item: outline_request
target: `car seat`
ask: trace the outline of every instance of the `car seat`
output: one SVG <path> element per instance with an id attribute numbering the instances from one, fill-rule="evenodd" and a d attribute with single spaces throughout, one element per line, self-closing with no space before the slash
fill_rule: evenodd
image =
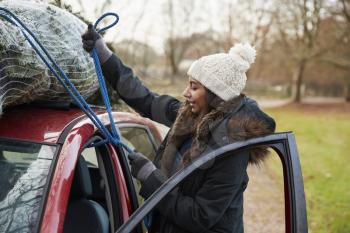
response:
<path id="1" fill-rule="evenodd" d="M 71 190 L 70 199 L 67 210 L 64 224 L 64 228 L 63 232 L 66 233 L 91 232 L 102 233 L 109 233 L 109 219 L 107 214 L 105 210 L 101 205 L 94 201 L 88 199 L 92 193 L 92 187 L 91 180 L 86 161 L 81 155 L 77 164 Z"/>

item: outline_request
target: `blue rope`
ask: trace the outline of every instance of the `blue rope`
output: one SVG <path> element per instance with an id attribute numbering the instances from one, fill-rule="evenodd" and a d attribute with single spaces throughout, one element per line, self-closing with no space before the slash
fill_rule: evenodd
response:
<path id="1" fill-rule="evenodd" d="M 119 21 L 119 16 L 115 13 L 109 12 L 102 15 L 102 16 L 98 18 L 94 25 L 95 30 L 99 33 L 101 33 L 107 30 L 116 25 Z M 113 16 L 115 17 L 115 21 L 111 24 L 101 29 L 97 29 L 98 24 L 105 18 L 108 16 Z"/>
<path id="2" fill-rule="evenodd" d="M 32 47 L 52 73 L 65 88 L 76 103 L 91 120 L 100 131 L 105 138 L 106 139 L 94 144 L 94 146 L 109 142 L 115 145 L 124 147 L 129 152 L 133 152 L 128 146 L 121 142 L 120 134 L 113 120 L 110 103 L 99 60 L 95 49 L 94 48 L 91 54 L 93 58 L 102 96 L 108 113 L 112 130 L 111 134 L 97 116 L 69 79 L 63 70 L 57 64 L 35 36 L 17 16 L 5 8 L 0 7 L 0 16 L 12 24 L 18 27 Z M 95 23 L 95 29 L 99 23 L 107 16 L 115 16 L 116 20 L 110 25 L 97 31 L 102 32 L 116 25 L 119 19 L 118 15 L 113 13 L 108 13 L 101 16 Z"/>
<path id="3" fill-rule="evenodd" d="M 95 66 L 95 68 L 100 86 L 101 95 L 102 95 L 111 124 L 112 133 L 113 137 L 112 140 L 114 140 L 118 141 L 118 144 L 121 140 L 120 137 L 120 133 L 114 122 L 112 114 L 112 109 L 111 107 L 107 89 L 106 86 L 105 81 L 101 67 L 99 59 L 97 53 L 96 48 L 93 48 L 92 53 L 91 51 L 91 56 L 93 59 Z M 94 25 L 94 29 L 99 33 L 101 33 L 116 25 L 119 21 L 119 17 L 117 14 L 113 13 L 106 13 L 99 17 L 98 19 L 95 23 Z M 113 16 L 115 17 L 115 21 L 111 24 L 101 29 L 97 29 L 98 24 L 105 18 L 109 16 Z"/>

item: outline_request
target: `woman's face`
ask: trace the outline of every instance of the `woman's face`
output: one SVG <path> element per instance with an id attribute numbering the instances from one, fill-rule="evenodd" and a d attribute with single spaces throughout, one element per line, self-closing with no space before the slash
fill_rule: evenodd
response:
<path id="1" fill-rule="evenodd" d="M 184 89 L 183 96 L 185 97 L 191 108 L 192 113 L 197 113 L 195 114 L 203 113 L 207 113 L 209 108 L 208 105 L 206 98 L 207 92 L 205 87 L 197 81 L 191 78 L 190 77 L 189 83 L 185 90 Z"/>

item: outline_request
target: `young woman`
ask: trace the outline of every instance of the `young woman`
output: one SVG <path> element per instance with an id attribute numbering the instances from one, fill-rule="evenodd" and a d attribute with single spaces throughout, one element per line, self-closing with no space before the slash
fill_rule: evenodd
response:
<path id="1" fill-rule="evenodd" d="M 188 72 L 189 78 L 189 83 L 183 94 L 186 99 L 185 103 L 181 103 L 176 99 L 167 95 L 159 95 L 148 90 L 133 73 L 132 69 L 124 65 L 120 59 L 110 51 L 99 35 L 90 26 L 87 32 L 82 36 L 84 48 L 89 52 L 95 46 L 100 59 L 105 77 L 126 103 L 144 116 L 171 127 L 167 136 L 158 150 L 156 160 L 152 162 L 140 153 L 134 153 L 129 156 L 133 176 L 142 182 L 140 194 L 147 199 L 164 181 L 176 171 L 187 165 L 200 156 L 230 143 L 275 132 L 275 123 L 273 119 L 260 110 L 255 101 L 241 94 L 246 82 L 246 72 L 255 59 L 255 50 L 249 44 L 239 44 L 233 47 L 229 53 L 214 54 L 200 58 L 192 64 Z M 199 169 L 188 177 L 157 206 L 157 216 L 154 221 L 150 232 L 168 233 L 173 232 L 194 232 L 198 233 L 205 232 L 243 232 L 243 194 L 248 182 L 248 176 L 246 170 L 249 163 L 256 164 L 263 160 L 267 153 L 266 148 L 257 148 L 247 152 L 238 153 L 215 161 Z"/>

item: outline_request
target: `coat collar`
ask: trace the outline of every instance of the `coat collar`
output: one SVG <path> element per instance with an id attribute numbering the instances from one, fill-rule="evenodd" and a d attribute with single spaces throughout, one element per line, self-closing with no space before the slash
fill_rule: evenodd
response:
<path id="1" fill-rule="evenodd" d="M 223 101 L 218 98 L 213 103 L 216 107 L 212 109 L 209 113 L 202 117 L 196 115 L 191 112 L 190 106 L 184 105 L 180 109 L 177 117 L 172 127 L 169 132 L 161 160 L 161 168 L 165 174 L 169 175 L 175 160 L 176 154 L 184 141 L 190 137 L 193 137 L 192 145 L 189 151 L 183 155 L 183 163 L 185 164 L 191 160 L 190 158 L 195 157 L 195 154 L 199 154 L 202 152 L 200 148 L 209 141 L 210 133 L 213 130 L 226 118 L 233 115 L 241 109 L 245 102 L 246 97 L 243 94 L 229 101 Z M 192 155 L 185 155 L 190 154 Z"/>
<path id="2" fill-rule="evenodd" d="M 202 118 L 192 114 L 189 106 L 184 106 L 180 109 L 175 122 L 168 135 L 168 139 L 165 146 L 160 163 L 162 171 L 168 176 L 172 170 L 177 153 L 185 140 L 191 137 L 193 138 L 191 146 L 182 156 L 182 165 L 179 169 L 186 165 L 202 154 L 206 149 L 215 148 L 224 144 L 248 139 L 266 134 L 273 133 L 275 128 L 275 123 L 273 119 L 262 113 L 254 101 L 249 101 L 249 99 L 243 95 L 241 95 L 227 102 L 222 102 L 216 105 L 217 107 L 213 109 Z M 265 158 L 268 153 L 267 148 L 261 147 L 250 149 L 249 163 L 258 164 Z M 251 106 L 243 111 L 241 110 L 247 105 Z M 213 141 L 220 142 L 219 144 L 213 145 Z M 255 114 L 260 111 L 262 114 Z M 223 127 L 218 128 L 219 124 Z M 222 141 L 224 136 L 226 139 Z"/>
<path id="3" fill-rule="evenodd" d="M 209 130 L 211 131 L 215 128 L 221 123 L 224 118 L 226 118 L 230 117 L 236 113 L 243 107 L 246 102 L 246 97 L 243 95 L 238 96 L 238 97 L 226 102 L 223 102 L 218 108 L 213 110 L 212 116 L 214 119 L 213 121 L 209 121 L 208 126 Z"/>

